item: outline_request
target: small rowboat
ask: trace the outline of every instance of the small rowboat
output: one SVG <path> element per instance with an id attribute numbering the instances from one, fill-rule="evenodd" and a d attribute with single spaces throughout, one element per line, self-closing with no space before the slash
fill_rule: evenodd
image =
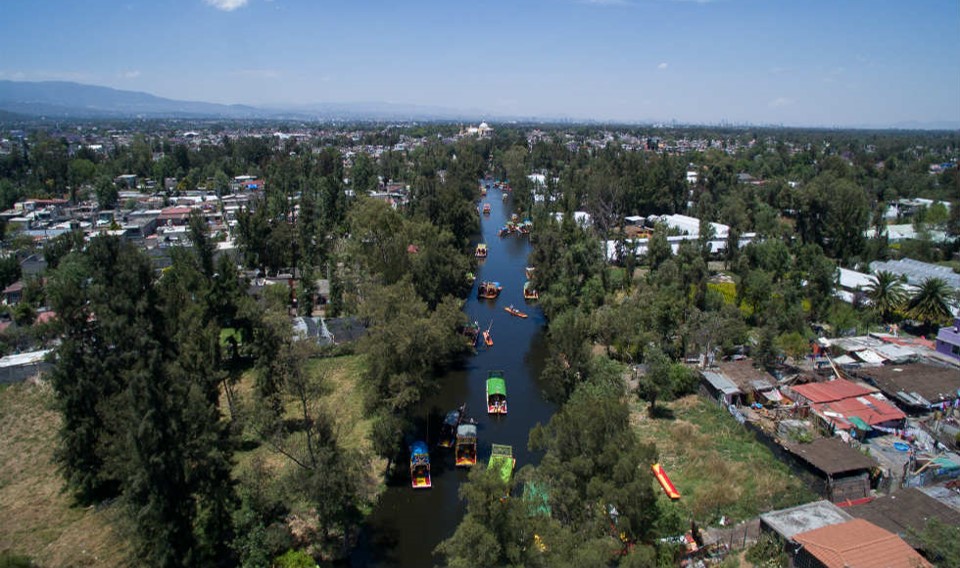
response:
<path id="1" fill-rule="evenodd" d="M 512 305 L 504 308 L 506 312 L 514 316 L 521 318 L 527 318 L 528 316 L 527 314 L 515 308 Z"/>

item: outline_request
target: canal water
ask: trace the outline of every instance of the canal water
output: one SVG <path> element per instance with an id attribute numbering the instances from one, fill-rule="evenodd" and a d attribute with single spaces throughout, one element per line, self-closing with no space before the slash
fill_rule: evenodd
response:
<path id="1" fill-rule="evenodd" d="M 446 412 L 466 402 L 468 416 L 478 421 L 478 463 L 486 463 L 493 443 L 512 445 L 518 468 L 539 461 L 540 456 L 527 449 L 529 431 L 538 423 L 546 423 L 556 409 L 543 398 L 539 379 L 545 357 L 544 316 L 536 303 L 525 303 L 522 292 L 528 256 L 531 250 L 528 238 L 517 235 L 499 238 L 498 231 L 510 218 L 512 198 L 503 202 L 500 189 L 491 188 L 481 202 L 491 204 L 491 214 L 482 216 L 480 241 L 488 244 L 488 257 L 479 264 L 476 281 L 464 309 L 471 321 L 478 321 L 482 330 L 490 326 L 494 345 L 488 349 L 478 345 L 477 354 L 468 358 L 463 367 L 450 372 L 441 379 L 438 392 L 424 401 L 417 436 L 429 441 L 433 488 L 426 490 L 411 489 L 407 461 L 398 464 L 396 475 L 367 521 L 359 542 L 351 557 L 351 566 L 405 566 L 421 568 L 440 564 L 432 552 L 440 542 L 453 534 L 465 511 L 464 504 L 459 500 L 458 489 L 467 477 L 467 470 L 453 467 L 453 449 L 436 448 L 441 421 Z M 488 416 L 485 411 L 485 382 L 489 370 L 503 370 L 506 381 L 509 415 L 496 417 Z M 497 300 L 477 300 L 478 283 L 485 280 L 498 281 L 504 287 Z M 530 316 L 522 320 L 507 313 L 503 308 L 512 304 Z"/>

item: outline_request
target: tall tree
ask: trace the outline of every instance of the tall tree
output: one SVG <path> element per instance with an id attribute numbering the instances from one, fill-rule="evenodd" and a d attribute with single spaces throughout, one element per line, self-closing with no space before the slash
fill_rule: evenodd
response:
<path id="1" fill-rule="evenodd" d="M 890 321 L 893 314 L 903 306 L 907 298 L 906 293 L 898 276 L 888 271 L 878 271 L 875 275 L 872 283 L 866 288 L 866 296 L 870 300 L 872 309 L 878 313 L 884 322 Z"/>
<path id="2" fill-rule="evenodd" d="M 951 315 L 950 305 L 952 298 L 952 293 L 946 281 L 940 278 L 928 278 L 922 282 L 919 288 L 910 299 L 907 306 L 908 311 L 912 317 L 928 324 L 935 324 L 946 323 Z"/>

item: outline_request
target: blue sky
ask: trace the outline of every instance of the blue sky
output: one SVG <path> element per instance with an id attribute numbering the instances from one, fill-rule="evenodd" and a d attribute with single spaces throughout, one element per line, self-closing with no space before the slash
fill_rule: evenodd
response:
<path id="1" fill-rule="evenodd" d="M 257 105 L 335 102 L 383 101 L 475 110 L 481 114 L 628 120 L 674 120 L 703 123 L 740 122 L 822 126 L 888 125 L 906 122 L 960 121 L 960 0 L 472 0 L 160 0 L 142 1 L 6 0 L 0 18 L 0 80 L 68 80 L 147 92 L 171 98 Z"/>

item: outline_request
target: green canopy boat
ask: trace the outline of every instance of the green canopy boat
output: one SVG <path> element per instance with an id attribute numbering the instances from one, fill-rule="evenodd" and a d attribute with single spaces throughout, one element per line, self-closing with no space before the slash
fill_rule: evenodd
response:
<path id="1" fill-rule="evenodd" d="M 488 469 L 497 471 L 504 482 L 509 483 L 511 479 L 516 460 L 512 455 L 512 446 L 497 444 L 492 444 L 492 453 L 489 459 L 488 465 Z"/>
<path id="2" fill-rule="evenodd" d="M 505 382 L 502 371 L 489 371 L 486 383 L 486 393 L 488 414 L 507 414 L 507 403 Z"/>

